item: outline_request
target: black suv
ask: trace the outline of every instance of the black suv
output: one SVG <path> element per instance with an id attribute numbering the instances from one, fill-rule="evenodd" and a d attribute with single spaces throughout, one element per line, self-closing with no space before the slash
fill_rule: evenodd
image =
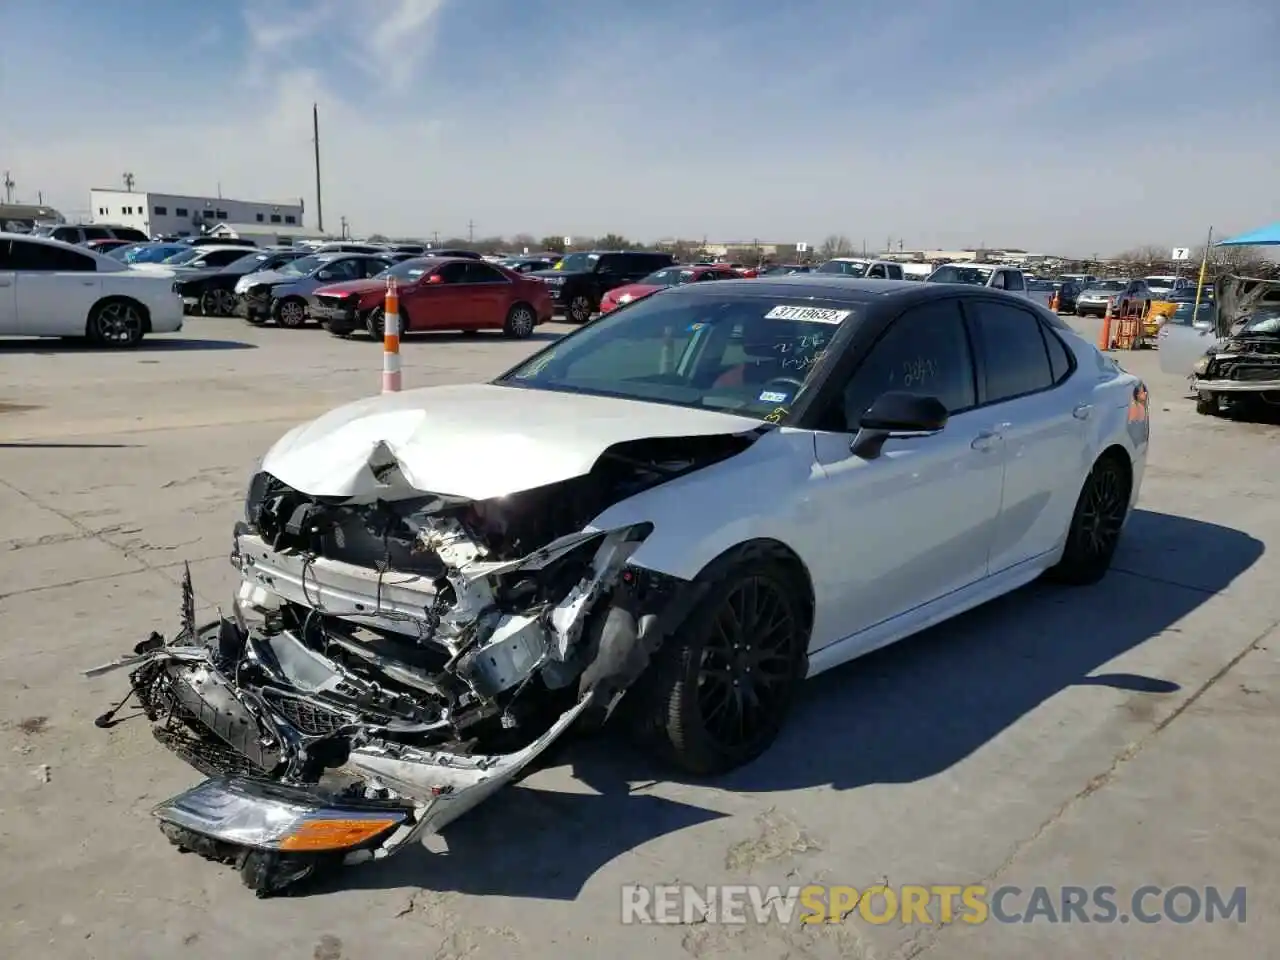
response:
<path id="1" fill-rule="evenodd" d="M 150 238 L 142 231 L 134 228 L 112 225 L 69 225 L 47 226 L 38 228 L 34 235 L 47 237 L 64 242 L 79 245 L 94 240 L 118 239 L 133 242 L 147 242 Z"/>
<path id="2" fill-rule="evenodd" d="M 658 270 L 674 265 L 674 257 L 667 253 L 632 251 L 593 251 L 568 253 L 554 269 L 528 272 L 527 276 L 543 280 L 550 288 L 556 308 L 563 311 L 569 322 L 584 323 L 598 310 L 603 295 L 611 289 L 638 281 Z"/>

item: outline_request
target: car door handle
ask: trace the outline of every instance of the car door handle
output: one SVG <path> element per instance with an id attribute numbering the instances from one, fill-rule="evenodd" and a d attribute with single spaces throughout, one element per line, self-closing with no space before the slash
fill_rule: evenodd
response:
<path id="1" fill-rule="evenodd" d="M 979 433 L 971 442 L 971 448 L 977 451 L 987 452 L 993 449 L 1002 439 L 1001 434 L 996 430 L 986 430 Z"/>
<path id="2" fill-rule="evenodd" d="M 1093 407 L 1091 404 L 1082 403 L 1074 407 L 1072 411 L 1073 417 L 1080 420 L 1085 420 L 1090 417 Z"/>
<path id="3" fill-rule="evenodd" d="M 11 281 L 7 278 L 0 278 L 0 287 L 6 287 L 11 286 Z"/>
<path id="4" fill-rule="evenodd" d="M 89 280 L 82 280 L 81 283 L 85 286 L 94 286 L 97 281 Z"/>

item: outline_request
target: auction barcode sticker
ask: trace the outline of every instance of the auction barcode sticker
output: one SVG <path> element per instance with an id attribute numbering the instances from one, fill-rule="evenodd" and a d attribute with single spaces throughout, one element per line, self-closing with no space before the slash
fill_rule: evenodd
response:
<path id="1" fill-rule="evenodd" d="M 788 305 L 779 305 L 770 310 L 765 316 L 766 319 L 776 319 L 833 324 L 839 324 L 851 314 L 852 310 L 846 310 Z"/>

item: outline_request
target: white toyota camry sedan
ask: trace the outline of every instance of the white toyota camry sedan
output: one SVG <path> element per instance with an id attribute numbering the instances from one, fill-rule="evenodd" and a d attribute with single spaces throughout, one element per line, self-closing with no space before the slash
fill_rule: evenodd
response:
<path id="1" fill-rule="evenodd" d="M 0 232 L 0 336 L 87 338 L 99 346 L 125 348 L 136 346 L 146 334 L 180 331 L 183 323 L 183 301 L 174 288 L 175 274 L 171 270 L 140 271 L 114 259 L 79 246 L 41 237 Z"/>
<path id="2" fill-rule="evenodd" d="M 291 430 L 268 452 L 250 484 L 231 559 L 242 577 L 233 616 L 197 628 L 188 585 L 176 639 L 150 638 L 113 666 L 132 666 L 131 686 L 165 742 L 211 778 L 155 811 L 176 844 L 237 859 L 248 884 L 269 893 L 310 872 L 314 822 L 356 824 L 337 846 L 350 862 L 389 854 L 420 832 L 438 829 L 510 780 L 568 727 L 619 719 L 678 765 L 702 775 L 726 771 L 758 757 L 776 737 L 803 679 L 875 650 L 1047 574 L 1069 584 L 1089 584 L 1106 574 L 1142 480 L 1149 435 L 1147 388 L 1037 303 L 988 288 L 808 275 L 675 286 L 601 316 L 490 383 L 426 388 L 358 401 Z"/>

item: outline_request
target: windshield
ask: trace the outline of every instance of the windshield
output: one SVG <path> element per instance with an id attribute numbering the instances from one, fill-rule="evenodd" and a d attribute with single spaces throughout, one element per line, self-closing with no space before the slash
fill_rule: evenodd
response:
<path id="1" fill-rule="evenodd" d="M 828 274 L 837 274 L 854 277 L 864 277 L 869 266 L 864 263 L 854 261 L 832 260 L 821 265 L 816 272 Z"/>
<path id="2" fill-rule="evenodd" d="M 1280 333 L 1280 312 L 1267 311 L 1255 314 L 1248 319 L 1242 328 L 1241 333 L 1276 335 Z"/>
<path id="3" fill-rule="evenodd" d="M 195 247 L 171 254 L 160 261 L 169 265 L 180 265 L 195 260 L 207 252 L 207 248 Z"/>
<path id="4" fill-rule="evenodd" d="M 1195 304 L 1191 301 L 1182 301 L 1177 303 L 1174 311 L 1170 316 L 1170 322 L 1182 325 L 1189 325 L 1193 322 L 1192 317 Z M 1202 301 L 1199 307 L 1197 320 L 1202 321 L 1209 321 L 1213 319 L 1212 314 L 1213 304 Z"/>
<path id="5" fill-rule="evenodd" d="M 567 272 L 588 272 L 593 270 L 596 263 L 599 259 L 599 254 L 578 252 L 567 255 L 557 263 L 554 269 Z"/>
<path id="6" fill-rule="evenodd" d="M 1026 282 L 1028 291 L 1045 292 L 1056 291 L 1060 286 L 1051 281 L 1031 280 Z"/>
<path id="7" fill-rule="evenodd" d="M 106 256 L 124 262 L 130 262 L 130 255 L 139 248 L 137 244 L 129 244 L 115 247 L 104 252 Z"/>
<path id="8" fill-rule="evenodd" d="M 253 272 L 264 268 L 260 266 L 272 258 L 273 254 L 257 253 L 247 255 L 233 261 L 223 269 L 227 272 Z"/>
<path id="9" fill-rule="evenodd" d="M 134 247 L 121 248 L 124 252 L 120 257 L 127 263 L 162 263 L 175 254 L 191 249 L 185 245 L 139 245 Z"/>
<path id="10" fill-rule="evenodd" d="M 311 255 L 299 258 L 286 263 L 279 268 L 280 272 L 302 276 L 308 275 L 327 263 L 330 258 Z"/>
<path id="11" fill-rule="evenodd" d="M 1119 291 L 1124 289 L 1125 285 L 1123 281 L 1097 281 L 1089 286 L 1089 292 L 1098 292 Z"/>
<path id="12" fill-rule="evenodd" d="M 985 286 L 992 275 L 992 269 L 988 268 L 965 266 L 943 266 L 934 271 L 927 279 L 931 282 L 944 283 L 958 283 L 970 285 Z"/>
<path id="13" fill-rule="evenodd" d="M 642 279 L 639 283 L 644 285 L 659 286 L 671 286 L 689 282 L 694 279 L 695 274 L 693 270 L 685 268 L 666 268 L 654 272 Z"/>
<path id="14" fill-rule="evenodd" d="M 374 278 L 381 279 L 394 278 L 401 281 L 415 282 L 431 269 L 436 261 L 430 258 L 415 258 L 398 263 L 376 274 Z"/>
<path id="15" fill-rule="evenodd" d="M 846 302 L 796 297 L 793 303 L 747 294 L 709 296 L 672 295 L 638 301 L 627 310 L 604 316 L 517 367 L 497 382 L 519 387 L 616 397 L 731 412 L 764 420 L 777 419 L 805 384 L 842 324 L 855 323 L 861 314 L 857 305 Z"/>

